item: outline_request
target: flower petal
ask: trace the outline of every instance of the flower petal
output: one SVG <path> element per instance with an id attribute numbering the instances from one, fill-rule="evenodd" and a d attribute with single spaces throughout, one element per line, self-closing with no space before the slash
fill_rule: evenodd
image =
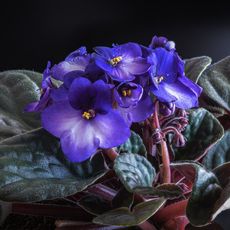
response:
<path id="1" fill-rule="evenodd" d="M 60 138 L 63 133 L 71 129 L 76 125 L 83 120 L 81 117 L 81 111 L 76 110 L 72 108 L 68 101 L 61 101 L 63 102 L 58 102 L 53 104 L 47 108 L 43 111 L 41 116 L 42 120 L 42 127 L 55 136 Z"/>
<path id="2" fill-rule="evenodd" d="M 92 84 L 88 79 L 82 77 L 78 77 L 73 81 L 69 90 L 69 100 L 71 105 L 76 109 L 80 109 L 85 108 L 91 104 L 91 99 L 89 96 L 90 88 Z"/>
<path id="3" fill-rule="evenodd" d="M 100 140 L 100 147 L 103 148 L 111 148 L 119 145 L 123 143 L 127 140 L 130 135 L 130 130 L 124 120 L 117 111 L 113 110 L 110 111 L 110 112 L 105 115 L 97 115 L 93 121 L 93 124 L 95 132 L 96 137 Z"/>
<path id="4" fill-rule="evenodd" d="M 94 154 L 99 146 L 99 141 L 100 140 L 95 137 L 95 131 L 93 127 L 89 121 L 84 121 L 82 118 L 82 121 L 77 123 L 72 129 L 68 130 L 62 134 L 61 139 L 61 146 L 63 151 L 70 161 L 77 162 L 81 162 L 87 159 Z"/>

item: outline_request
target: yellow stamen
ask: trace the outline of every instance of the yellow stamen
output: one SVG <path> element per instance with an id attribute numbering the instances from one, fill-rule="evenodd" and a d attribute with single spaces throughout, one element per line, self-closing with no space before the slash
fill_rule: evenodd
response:
<path id="1" fill-rule="evenodd" d="M 125 89 L 123 90 L 122 91 L 122 95 L 125 97 L 130 97 L 132 93 L 131 89 Z"/>
<path id="2" fill-rule="evenodd" d="M 82 117 L 87 120 L 89 120 L 95 117 L 95 111 L 93 110 L 87 110 L 89 111 L 85 111 L 82 113 Z"/>
<path id="3" fill-rule="evenodd" d="M 160 76 L 156 78 L 156 83 L 159 84 L 164 80 L 164 76 Z"/>
<path id="4" fill-rule="evenodd" d="M 110 59 L 109 62 L 112 66 L 116 66 L 122 59 L 122 56 L 117 56 L 117 57 Z"/>

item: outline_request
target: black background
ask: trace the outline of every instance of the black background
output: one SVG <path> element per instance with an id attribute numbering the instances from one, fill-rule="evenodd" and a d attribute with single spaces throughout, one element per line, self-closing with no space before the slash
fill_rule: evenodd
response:
<path id="1" fill-rule="evenodd" d="M 109 46 L 113 43 L 123 43 L 129 41 L 133 41 L 148 45 L 153 35 L 159 35 L 166 36 L 170 39 L 175 41 L 177 45 L 177 49 L 180 55 L 185 58 L 203 55 L 207 55 L 211 57 L 216 61 L 230 54 L 230 7 L 223 2 L 203 1 L 196 3 L 192 1 L 177 2 L 173 1 L 148 1 L 142 0 L 136 1 L 120 0 L 84 0 L 80 1 L 74 0 L 30 0 L 26 1 L 20 0 L 11 1 L 1 0 L 0 5 L 0 70 L 17 69 L 29 69 L 38 71 L 42 71 L 45 67 L 48 60 L 56 63 L 62 60 L 69 53 L 81 46 L 85 44 L 91 52 L 94 46 L 101 45 L 105 45 Z M 225 223 L 228 227 L 229 211 L 222 219 L 218 218 L 219 223 Z"/>
<path id="2" fill-rule="evenodd" d="M 101 0 L 96 1 L 92 0 L 51 0 L 5 1 L 1 0 L 0 27 L 1 31 L 0 38 L 0 70 L 15 69 L 30 69 L 38 71 L 42 71 L 46 65 L 47 59 L 54 63 L 59 62 L 70 52 L 78 48 L 79 46 L 84 45 L 91 51 L 94 46 L 101 45 L 110 45 L 113 43 L 123 43 L 129 41 L 135 41 L 148 45 L 153 35 L 163 35 L 176 42 L 178 51 L 183 58 L 204 55 L 209 55 L 216 61 L 230 54 L 230 7 L 220 2 L 213 4 L 211 0 L 208 4 L 204 2 L 198 3 L 185 1 L 181 3 L 173 1 L 149 1 L 141 0 L 137 1 Z"/>

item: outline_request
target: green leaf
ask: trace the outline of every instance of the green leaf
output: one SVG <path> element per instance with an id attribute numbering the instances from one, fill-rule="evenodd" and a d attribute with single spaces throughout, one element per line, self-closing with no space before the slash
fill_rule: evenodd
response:
<path id="1" fill-rule="evenodd" d="M 229 56 L 225 58 L 207 68 L 199 79 L 198 83 L 203 89 L 203 91 L 205 95 L 216 103 L 218 107 L 222 107 L 228 111 L 230 111 L 230 56 Z"/>
<path id="2" fill-rule="evenodd" d="M 183 195 L 183 191 L 178 185 L 171 183 L 167 183 L 169 184 L 162 184 L 158 186 L 153 188 L 154 187 L 149 187 L 135 188 L 134 192 L 144 195 L 151 195 L 168 198 L 169 199 L 173 199 L 179 197 Z"/>
<path id="3" fill-rule="evenodd" d="M 226 163 L 221 165 L 213 170 L 214 175 L 215 174 L 219 181 L 223 189 L 223 190 L 220 197 L 215 204 L 213 211 L 212 220 L 216 218 L 221 212 L 227 209 L 230 209 L 230 179 L 229 181 L 230 175 L 230 162 L 228 162 Z"/>
<path id="4" fill-rule="evenodd" d="M 205 69 L 210 65 L 212 61 L 210 57 L 206 56 L 202 56 L 200 57 L 196 57 L 188 59 L 185 60 L 185 75 L 192 80 L 192 81 L 197 82 L 199 78 Z"/>
<path id="5" fill-rule="evenodd" d="M 165 198 L 161 198 L 153 200 L 152 200 L 140 203 L 135 206 L 131 212 L 127 207 L 126 207 L 115 209 L 105 213 L 93 219 L 93 222 L 97 224 L 107 225 L 124 226 L 134 226 L 138 225 L 142 223 L 152 216 L 154 214 L 163 206 L 165 202 Z"/>
<path id="6" fill-rule="evenodd" d="M 99 215 L 105 212 L 110 210 L 111 209 L 111 205 L 103 199 L 101 197 L 91 194 L 82 198 L 78 201 L 78 205 L 86 211 L 93 215 Z"/>
<path id="7" fill-rule="evenodd" d="M 88 186 L 93 183 L 107 172 L 104 160 L 101 154 L 96 154 L 93 158 L 82 163 L 72 163 L 65 159 L 64 155 L 60 149 L 59 142 L 52 136 L 43 130 L 41 129 L 36 131 L 12 137 L 1 142 L 0 149 L 0 200 L 8 201 L 12 202 L 13 201 L 28 202 L 37 201 L 48 199 L 53 199 L 70 195 L 83 190 Z"/>
<path id="8" fill-rule="evenodd" d="M 151 187 L 155 176 L 156 175 L 155 170 L 152 166 L 150 162 L 144 157 L 137 154 L 127 153 L 126 153 L 119 155 L 115 160 L 114 165 L 114 169 L 117 175 L 126 188 L 129 192 L 133 192 L 136 187 Z"/>
<path id="9" fill-rule="evenodd" d="M 224 134 L 223 128 L 218 120 L 211 113 L 204 109 L 200 108 L 201 109 L 191 110 L 189 116 L 189 124 L 183 133 L 187 141 L 185 146 L 180 148 L 175 148 L 175 156 L 176 160 L 191 160 L 198 159 L 204 155 L 211 146 L 221 139 Z"/>
<path id="10" fill-rule="evenodd" d="M 138 134 L 133 131 L 131 131 L 131 135 L 129 139 L 123 144 L 118 147 L 118 152 L 122 153 L 123 152 L 136 153 L 140 155 L 146 156 L 147 154 L 147 152 L 144 144 L 141 138 Z"/>
<path id="11" fill-rule="evenodd" d="M 39 100 L 40 96 L 40 87 L 42 76 L 41 74 L 32 71 L 20 70 L 13 70 L 11 71 L 7 71 L 0 73 L 0 140 L 22 133 L 40 126 L 40 118 L 38 114 L 24 113 L 23 110 L 26 105 L 31 102 Z"/>
<path id="12" fill-rule="evenodd" d="M 208 151 L 204 159 L 203 160 L 203 164 L 209 169 L 213 169 L 225 163 L 230 161 L 230 130 L 228 131 L 226 131 L 223 138 L 219 141 L 209 150 Z"/>
<path id="13" fill-rule="evenodd" d="M 181 172 L 185 177 L 193 182 L 193 187 L 192 192 L 187 205 L 186 214 L 191 224 L 195 226 L 200 226 L 208 224 L 211 221 L 216 203 L 220 197 L 222 190 L 221 186 L 217 178 L 213 172 L 209 171 L 199 164 L 194 162 L 177 162 L 170 165 L 175 168 Z"/>

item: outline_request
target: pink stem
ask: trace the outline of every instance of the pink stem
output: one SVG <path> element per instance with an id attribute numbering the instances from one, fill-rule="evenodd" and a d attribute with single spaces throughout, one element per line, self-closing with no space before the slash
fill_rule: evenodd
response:
<path id="1" fill-rule="evenodd" d="M 161 140 L 160 145 L 161 143 L 161 148 L 162 164 L 163 164 L 162 171 L 163 177 L 162 175 L 163 181 L 163 183 L 170 183 L 171 181 L 171 175 L 170 164 L 170 160 L 167 145 L 168 144 L 164 141 L 166 140 Z M 159 103 L 157 100 L 155 104 L 154 121 L 154 125 L 156 129 L 160 129 L 159 119 L 158 116 Z"/>

